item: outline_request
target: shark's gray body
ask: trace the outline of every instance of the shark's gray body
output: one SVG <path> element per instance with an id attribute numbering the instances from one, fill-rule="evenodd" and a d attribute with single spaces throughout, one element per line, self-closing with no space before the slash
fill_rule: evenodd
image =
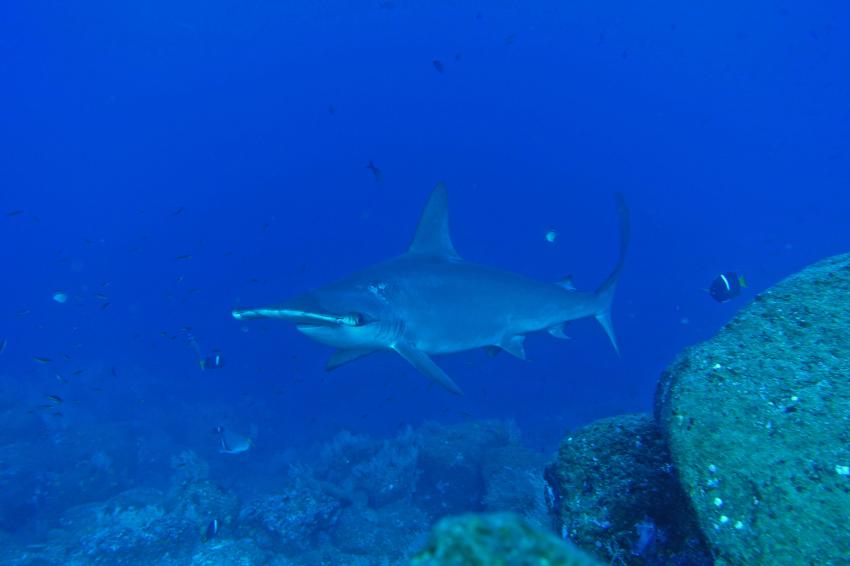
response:
<path id="1" fill-rule="evenodd" d="M 278 318 L 294 322 L 304 334 L 338 349 L 328 363 L 328 370 L 378 350 L 394 350 L 421 371 L 453 392 L 460 393 L 460 388 L 429 358 L 430 354 L 445 354 L 480 348 L 500 348 L 524 359 L 523 340 L 527 334 L 545 330 L 558 337 L 563 337 L 563 325 L 570 321 L 591 316 L 598 319 L 617 348 L 610 317 L 610 306 L 628 242 L 628 215 L 622 199 L 618 198 L 621 223 L 620 259 L 606 282 L 594 293 L 577 292 L 567 283 L 544 283 L 516 274 L 463 261 L 454 249 L 449 235 L 446 188 L 439 184 L 432 193 L 408 252 L 391 260 L 372 266 L 342 280 L 273 307 L 233 310 L 236 319 Z"/>

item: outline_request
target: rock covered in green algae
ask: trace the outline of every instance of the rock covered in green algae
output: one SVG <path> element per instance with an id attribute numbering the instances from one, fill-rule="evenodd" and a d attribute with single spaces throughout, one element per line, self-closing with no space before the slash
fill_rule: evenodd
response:
<path id="1" fill-rule="evenodd" d="M 555 528 L 580 547 L 610 562 L 633 564 L 709 564 L 710 559 L 692 512 L 673 472 L 668 451 L 661 434 L 649 414 L 619 416 L 600 420 L 574 431 L 563 440 L 556 459 L 546 470 L 546 480 L 551 489 L 550 502 L 555 519 Z"/>
<path id="2" fill-rule="evenodd" d="M 444 518 L 434 526 L 428 546 L 412 559 L 412 564 L 416 566 L 592 566 L 598 564 L 594 559 L 550 533 L 533 527 L 518 515 L 511 513 L 486 513 L 482 514 L 469 514 Z"/>
<path id="3" fill-rule="evenodd" d="M 779 283 L 744 309 L 711 340 L 683 352 L 663 375 L 656 395 L 656 415 L 667 436 L 680 479 L 691 500 L 702 528 L 721 564 L 842 564 L 850 562 L 850 375 L 850 254 L 824 260 Z"/>

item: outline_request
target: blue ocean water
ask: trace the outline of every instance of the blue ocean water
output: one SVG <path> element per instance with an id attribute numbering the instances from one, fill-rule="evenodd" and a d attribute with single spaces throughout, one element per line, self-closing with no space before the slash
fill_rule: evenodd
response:
<path id="1" fill-rule="evenodd" d="M 62 473 L 60 436 L 133 463 L 115 485 L 160 485 L 167 474 L 151 462 L 191 449 L 208 460 L 214 478 L 232 485 L 264 476 L 286 454 L 305 452 L 343 431 L 383 438 L 430 421 L 449 424 L 481 419 L 514 420 L 530 446 L 548 455 L 567 430 L 601 417 L 650 410 L 657 376 L 681 349 L 711 336 L 752 296 L 815 260 L 847 250 L 850 239 L 850 7 L 844 2 L 677 3 L 465 1 L 212 2 L 5 2 L 0 9 L 0 298 L 0 389 L 7 447 L 28 441 L 39 458 L 8 449 L 2 465 L 30 475 Z M 453 243 L 464 258 L 552 282 L 571 273 L 578 289 L 593 290 L 605 279 L 617 257 L 617 221 L 613 193 L 623 192 L 631 210 L 633 236 L 612 312 L 622 354 L 617 356 L 596 321 L 570 324 L 568 342 L 534 334 L 527 342 L 528 361 L 472 351 L 436 360 L 467 393 L 462 398 L 446 394 L 394 354 L 382 353 L 325 373 L 329 348 L 309 340 L 283 321 L 239 322 L 229 312 L 236 306 L 274 303 L 405 251 L 431 188 L 442 180 L 448 188 Z M 24 538 L 54 522 L 67 505 L 38 506 L 19 493 L 6 501 L 0 529 Z M 238 460 L 222 458 L 212 429 L 223 424 L 253 436 L 254 448 Z M 719 305 L 705 292 L 713 277 L 734 270 L 750 283 L 742 298 Z M 204 356 L 219 352 L 226 365 L 213 371 L 200 369 L 198 351 Z M 97 485 L 89 500 L 106 499 L 119 488 Z M 138 454 L 151 438 L 162 439 L 149 461 Z M 381 170 L 380 182 L 366 166 L 371 162 Z"/>

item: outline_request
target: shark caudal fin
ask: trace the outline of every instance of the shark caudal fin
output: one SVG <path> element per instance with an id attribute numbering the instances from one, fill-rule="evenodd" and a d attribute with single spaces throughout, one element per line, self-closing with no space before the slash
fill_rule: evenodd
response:
<path id="1" fill-rule="evenodd" d="M 618 280 L 624 264 L 626 252 L 629 244 L 630 232 L 630 225 L 629 212 L 622 193 L 615 193 L 619 221 L 620 243 L 618 260 L 614 268 L 608 277 L 596 291 L 599 308 L 595 317 L 605 331 L 611 341 L 619 356 L 619 349 L 614 330 L 611 315 L 611 307 Z"/>

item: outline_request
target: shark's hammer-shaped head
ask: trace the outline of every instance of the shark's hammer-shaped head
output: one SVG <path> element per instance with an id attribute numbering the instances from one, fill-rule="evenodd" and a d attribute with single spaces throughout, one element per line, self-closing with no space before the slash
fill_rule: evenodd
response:
<path id="1" fill-rule="evenodd" d="M 280 319 L 295 323 L 298 330 L 314 340 L 340 349 L 373 350 L 391 348 L 400 337 L 402 325 L 392 314 L 379 290 L 373 285 L 350 285 L 343 281 L 302 295 L 277 306 L 234 310 L 232 315 L 238 320 L 269 318 Z"/>

